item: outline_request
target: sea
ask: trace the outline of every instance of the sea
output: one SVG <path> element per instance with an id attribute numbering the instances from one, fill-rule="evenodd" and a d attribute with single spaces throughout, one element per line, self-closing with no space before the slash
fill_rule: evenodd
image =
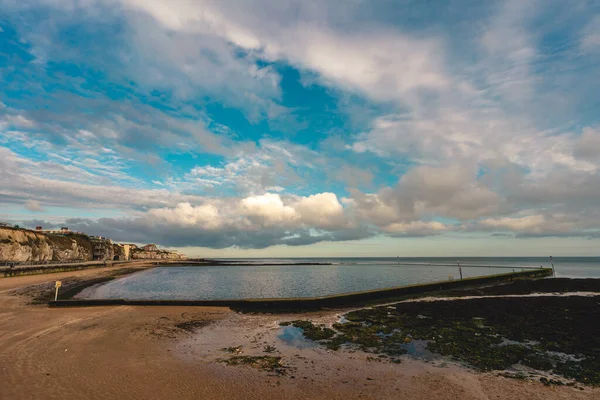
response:
<path id="1" fill-rule="evenodd" d="M 231 259 L 221 260 L 237 265 L 219 266 L 172 266 L 149 269 L 83 291 L 78 297 L 98 299 L 117 298 L 136 300 L 208 300 L 278 298 L 302 298 L 323 296 L 394 287 L 413 284 L 450 280 L 472 277 L 505 273 L 529 268 L 554 267 L 556 277 L 583 278 L 600 278 L 600 257 L 554 257 L 552 263 L 548 257 L 482 257 L 380 258 L 295 258 Z"/>

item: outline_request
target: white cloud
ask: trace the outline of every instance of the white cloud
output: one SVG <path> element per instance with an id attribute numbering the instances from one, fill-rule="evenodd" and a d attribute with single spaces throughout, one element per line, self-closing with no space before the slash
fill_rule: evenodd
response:
<path id="1" fill-rule="evenodd" d="M 460 165 L 452 165 L 438 168 L 424 166 L 415 168 L 401 178 L 396 190 L 400 199 L 399 204 L 412 204 L 418 214 L 434 213 L 440 215 L 462 219 L 469 219 L 492 213 L 498 209 L 501 200 L 498 194 L 476 179 L 476 170 Z"/>
<path id="2" fill-rule="evenodd" d="M 254 49 L 260 47 L 260 42 L 251 31 L 229 20 L 214 5 L 209 2 L 204 2 L 180 0 L 174 3 L 168 3 L 158 0 L 122 0 L 126 5 L 134 9 L 140 9 L 147 12 L 171 30 L 195 33 L 213 33 L 226 38 L 230 41 L 239 45 L 245 48 Z"/>
<path id="3" fill-rule="evenodd" d="M 193 206 L 189 203 L 180 203 L 174 208 L 168 208 L 152 209 L 147 212 L 153 218 L 161 219 L 170 224 L 179 225 L 199 226 L 208 230 L 215 229 L 221 226 L 222 223 L 220 219 L 219 211 L 214 205 L 208 204 L 197 206 Z"/>
<path id="4" fill-rule="evenodd" d="M 19 114 L 11 114 L 7 113 L 4 115 L 0 116 L 0 130 L 5 130 L 12 129 L 16 130 L 33 128 L 36 125 L 35 122 L 27 118 L 23 115 Z"/>
<path id="5" fill-rule="evenodd" d="M 343 208 L 334 193 L 322 193 L 304 197 L 300 196 L 289 196 L 283 199 L 279 194 L 271 193 L 267 193 L 260 195 L 250 196 L 242 198 L 202 199 L 202 204 L 194 206 L 189 203 L 181 203 L 173 208 L 150 209 L 147 214 L 154 219 L 174 225 L 192 227 L 209 230 L 224 228 L 245 231 L 254 231 L 267 228 L 306 229 L 314 228 L 321 229 L 339 229 L 343 227 L 345 221 Z"/>
<path id="6" fill-rule="evenodd" d="M 506 229 L 514 231 L 534 231 L 540 228 L 547 221 L 543 215 L 530 215 L 532 216 L 518 217 L 513 218 L 509 217 L 486 219 L 482 220 L 480 224 L 486 227 Z"/>
<path id="7" fill-rule="evenodd" d="M 196 99 L 199 91 L 219 99 L 227 105 L 246 110 L 252 119 L 267 114 L 272 102 L 280 97 L 280 75 L 269 66 L 258 67 L 254 57 L 241 55 L 222 37 L 210 29 L 194 30 L 182 30 L 174 29 L 170 26 L 157 24 L 152 20 L 135 13 L 129 18 L 134 31 L 130 45 L 133 51 L 129 65 L 138 82 L 149 88 L 175 90 L 175 95 L 181 99 Z M 183 2 L 160 3 L 162 7 L 176 11 Z M 143 2 L 144 5 L 159 4 L 156 2 Z M 160 22 L 165 23 L 165 19 L 161 17 Z M 159 15 L 168 17 L 168 13 Z M 172 21 L 168 18 L 167 23 Z"/>
<path id="8" fill-rule="evenodd" d="M 392 222 L 400 220 L 410 220 L 416 218 L 412 210 L 406 210 L 398 209 L 393 201 L 394 193 L 390 188 L 384 188 L 378 194 L 365 193 L 355 190 L 351 191 L 351 197 L 342 199 L 343 203 L 352 210 L 352 212 L 359 220 L 366 221 L 378 226 L 385 226 Z"/>
<path id="9" fill-rule="evenodd" d="M 135 189 L 125 186 L 103 184 L 102 176 L 97 175 L 75 166 L 64 165 L 50 161 L 34 161 L 21 157 L 4 147 L 0 147 L 0 168 L 3 172 L 0 176 L 0 195 L 18 202 L 23 203 L 34 197 L 47 205 L 110 208 L 120 208 L 125 209 L 159 207 L 167 205 L 174 206 L 181 202 L 197 200 L 198 196 L 184 195 L 164 189 L 157 190 Z"/>
<path id="10" fill-rule="evenodd" d="M 272 140 L 262 139 L 257 147 L 246 148 L 231 156 L 227 160 L 222 166 L 203 165 L 194 167 L 181 178 L 173 178 L 167 183 L 173 188 L 184 188 L 191 191 L 204 189 L 210 193 L 231 190 L 239 194 L 261 194 L 267 191 L 281 191 L 283 187 L 301 186 L 306 184 L 296 171 L 300 169 L 306 171 L 314 169 L 312 163 L 316 160 L 323 159 L 321 155 L 305 147 L 287 142 L 277 142 Z"/>
<path id="11" fill-rule="evenodd" d="M 598 219 L 598 215 L 590 215 L 586 216 L 579 214 L 551 213 L 544 213 L 540 214 L 533 214 L 522 216 L 484 219 L 479 222 L 479 229 L 513 232 L 520 235 L 541 236 L 555 235 L 568 236 L 573 236 L 598 235 L 597 227 Z"/>
<path id="12" fill-rule="evenodd" d="M 248 197 L 241 200 L 240 205 L 242 214 L 248 217 L 253 221 L 265 226 L 274 225 L 286 225 L 291 224 L 300 219 L 296 211 L 293 207 L 284 204 L 279 194 L 266 193 L 264 195 Z"/>
<path id="13" fill-rule="evenodd" d="M 449 229 L 446 225 L 436 221 L 412 221 L 408 223 L 393 223 L 384 227 L 383 226 L 383 231 L 393 235 L 412 235 L 416 236 L 425 235 L 429 235 L 437 233 L 440 233 Z"/>
<path id="14" fill-rule="evenodd" d="M 42 212 L 46 211 L 44 209 L 38 201 L 34 200 L 28 200 L 24 205 L 25 208 L 30 211 L 37 212 Z"/>
<path id="15" fill-rule="evenodd" d="M 575 141 L 573 154 L 577 157 L 588 161 L 595 164 L 595 168 L 600 168 L 600 129 L 587 127 L 583 131 L 580 137 Z"/>
<path id="16" fill-rule="evenodd" d="M 123 24 L 122 48 L 111 54 L 146 92 L 157 88 L 182 101 L 173 106 L 184 118 L 126 102 L 115 103 L 75 97 L 80 108 L 108 110 L 100 117 L 78 112 L 65 113 L 57 123 L 40 106 L 28 113 L 2 107 L 1 143 L 43 150 L 49 160 L 34 161 L 0 148 L 0 200 L 25 205 L 33 196 L 45 205 L 126 210 L 140 228 L 171 225 L 182 228 L 188 241 L 198 233 L 215 238 L 215 246 L 256 239 L 260 245 L 277 244 L 285 237 L 301 243 L 341 239 L 340 231 L 347 230 L 349 238 L 372 234 L 425 235 L 454 229 L 436 219 L 458 219 L 467 229 L 506 230 L 538 235 L 592 230 L 598 227 L 597 200 L 599 193 L 600 131 L 577 113 L 561 127 L 545 121 L 557 111 L 548 104 L 569 103 L 567 96 L 544 89 L 557 81 L 539 77 L 555 66 L 531 27 L 543 4 L 538 1 L 505 0 L 485 9 L 485 19 L 469 25 L 467 42 L 453 43 L 454 35 L 442 37 L 438 26 L 428 25 L 426 29 L 395 27 L 362 15 L 363 7 L 376 7 L 366 2 L 350 2 L 342 10 L 335 1 L 218 1 L 103 0 L 86 2 L 44 2 L 65 10 L 60 20 L 24 28 L 23 35 L 30 39 L 33 54 L 46 59 L 62 23 L 81 17 L 84 22 L 104 21 L 103 11 L 115 12 Z M 270 61 L 286 62 L 311 77 L 302 83 L 317 82 L 351 97 L 359 96 L 378 112 L 369 129 L 354 138 L 342 135 L 346 147 L 365 159 L 377 155 L 381 170 L 400 171 L 397 184 L 388 188 L 366 164 L 351 165 L 344 155 L 290 143 L 291 139 L 263 139 L 237 144 L 235 133 L 207 121 L 185 102 L 207 97 L 245 111 L 250 122 L 262 117 L 275 118 L 290 111 L 278 103 L 281 98 L 280 75 Z M 162 159 L 153 146 L 165 146 L 172 152 L 192 154 L 207 152 L 224 156 L 219 165 L 205 165 L 203 158 L 187 175 L 152 181 L 165 189 L 151 190 L 138 189 L 145 183 L 126 174 L 128 164 L 142 160 L 162 172 Z M 316 180 L 325 184 L 342 181 L 352 186 L 378 181 L 379 189 L 351 190 L 347 199 L 311 186 Z M 580 48 L 588 52 L 598 48 L 598 16 L 581 29 Z M 60 147 L 41 136 L 55 137 Z M 569 127 L 589 125 L 580 132 Z M 580 79 L 593 88 L 596 81 Z M 109 223 L 123 229 L 118 220 Z"/>
<path id="17" fill-rule="evenodd" d="M 343 207 L 334 193 L 321 193 L 302 198 L 293 203 L 293 207 L 299 215 L 305 225 L 319 228 L 342 227 L 345 221 Z"/>
<path id="18" fill-rule="evenodd" d="M 278 43 L 266 43 L 266 53 L 267 57 L 288 59 L 294 63 L 320 73 L 327 80 L 331 80 L 339 85 L 357 89 L 378 100 L 401 100 L 404 94 L 418 88 L 440 88 L 448 85 L 448 79 L 440 68 L 440 61 L 441 45 L 433 40 L 414 39 L 393 31 L 347 33 L 343 34 L 313 26 L 298 26 L 295 31 L 284 33 L 283 37 L 287 39 Z"/>
<path id="19" fill-rule="evenodd" d="M 448 80 L 441 67 L 441 44 L 433 39 L 417 38 L 389 29 L 348 30 L 342 31 L 333 29 L 326 23 L 316 23 L 311 19 L 297 19 L 292 7 L 283 8 L 270 2 L 259 2 L 255 4 L 248 2 L 201 2 L 184 0 L 168 4 L 161 1 L 123 0 L 127 7 L 147 13 L 172 31 L 185 33 L 189 35 L 215 35 L 269 60 L 284 60 L 319 73 L 326 79 L 340 85 L 361 91 L 379 100 L 397 100 L 400 94 L 419 88 L 438 88 L 448 85 Z M 311 4 L 298 1 L 297 6 L 312 16 L 318 15 L 319 10 L 325 11 L 326 5 L 315 2 Z M 153 45 L 172 55 L 172 50 L 166 49 L 153 38 Z"/>
<path id="20" fill-rule="evenodd" d="M 534 77 L 531 70 L 532 65 L 536 57 L 535 39 L 526 27 L 526 23 L 538 13 L 540 4 L 538 0 L 507 0 L 500 3 L 497 13 L 491 17 L 481 39 L 481 43 L 488 55 L 479 67 L 486 69 L 483 73 L 489 85 L 488 90 L 493 93 L 502 96 L 514 104 L 522 104 L 530 100 L 533 93 Z"/>
<path id="21" fill-rule="evenodd" d="M 384 188 L 376 193 L 365 193 L 355 190 L 351 191 L 351 196 L 343 200 L 350 218 L 356 223 L 376 226 L 380 232 L 393 236 L 417 236 L 432 235 L 452 230 L 452 226 L 433 220 L 437 217 L 453 218 L 466 222 L 475 220 L 480 217 L 487 216 L 506 211 L 505 200 L 482 181 L 476 179 L 474 170 L 456 164 L 438 168 L 423 166 L 414 168 L 400 178 L 397 186 Z"/>
<path id="22" fill-rule="evenodd" d="M 591 20 L 582 30 L 580 46 L 584 52 L 591 52 L 600 50 L 600 16 L 597 15 L 591 19 Z"/>

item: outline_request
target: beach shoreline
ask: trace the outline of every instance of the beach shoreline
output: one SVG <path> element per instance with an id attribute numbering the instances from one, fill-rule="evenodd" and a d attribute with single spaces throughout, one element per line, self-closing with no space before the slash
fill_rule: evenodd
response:
<path id="1" fill-rule="evenodd" d="M 589 387 L 546 386 L 539 381 L 515 380 L 489 373 L 482 373 L 450 363 L 440 367 L 424 361 L 407 359 L 398 364 L 373 360 L 374 356 L 359 352 L 332 352 L 320 347 L 295 348 L 283 345 L 277 335 L 280 321 L 300 318 L 331 322 L 350 310 L 328 310 L 298 315 L 240 314 L 223 307 L 191 307 L 187 306 L 50 308 L 42 304 L 29 304 L 36 295 L 35 287 L 52 284 L 56 279 L 95 279 L 118 270 L 113 268 L 106 270 L 88 270 L 0 279 L 0 362 L 0 398 L 15 399 L 137 398 L 176 399 L 199 398 L 224 399 L 314 399 L 395 398 L 428 399 L 519 399 L 592 399 L 600 396 L 600 389 Z M 218 361 L 232 356 L 221 348 L 240 346 L 244 355 L 281 356 L 283 365 L 290 368 L 284 375 L 244 365 L 231 366 Z"/>

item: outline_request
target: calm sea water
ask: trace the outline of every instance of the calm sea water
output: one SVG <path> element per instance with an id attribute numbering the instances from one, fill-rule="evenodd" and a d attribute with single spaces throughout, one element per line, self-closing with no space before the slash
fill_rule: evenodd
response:
<path id="1" fill-rule="evenodd" d="M 428 264 L 455 264 L 460 261 L 464 278 L 510 272 L 525 267 L 550 267 L 548 258 L 438 258 L 309 258 L 303 259 L 260 259 L 249 260 L 250 265 L 203 267 L 175 266 L 154 268 L 122 278 L 83 292 L 81 297 L 94 298 L 160 299 L 230 299 L 312 297 L 391 287 L 459 278 L 458 267 L 433 266 Z M 554 259 L 557 277 L 591 277 L 600 278 L 600 257 L 558 257 Z M 333 263 L 333 265 L 263 265 L 270 263 L 291 263 L 295 262 L 322 263 Z M 492 268 L 470 267 L 468 265 L 485 265 L 500 266 L 509 268 Z M 232 258 L 232 262 L 243 262 Z"/>

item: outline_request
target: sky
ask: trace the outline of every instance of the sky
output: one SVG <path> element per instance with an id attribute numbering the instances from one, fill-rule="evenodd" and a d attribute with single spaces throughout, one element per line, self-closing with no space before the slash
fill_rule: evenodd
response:
<path id="1" fill-rule="evenodd" d="M 0 0 L 0 220 L 26 226 L 65 227 L 121 242 L 154 243 L 195 256 L 218 257 L 600 255 L 600 1 L 514 0 L 489 1 L 453 0 L 216 0 Z"/>

